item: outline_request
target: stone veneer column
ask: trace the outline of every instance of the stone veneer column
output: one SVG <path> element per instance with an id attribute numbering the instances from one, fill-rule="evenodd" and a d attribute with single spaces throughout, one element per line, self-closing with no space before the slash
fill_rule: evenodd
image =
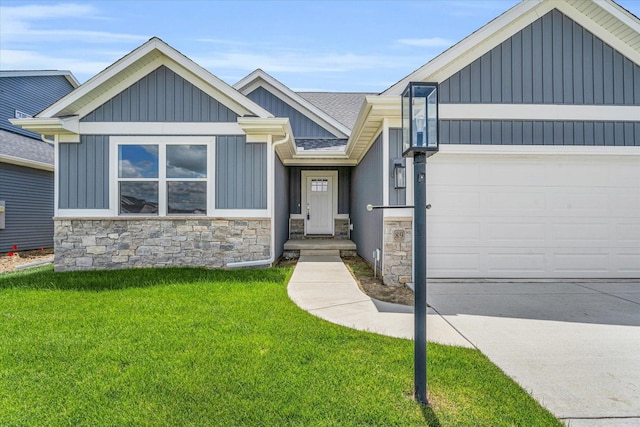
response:
<path id="1" fill-rule="evenodd" d="M 383 281 L 385 285 L 392 286 L 402 286 L 412 281 L 412 275 L 413 231 L 412 218 L 408 217 L 401 218 L 385 218 L 384 222 L 383 245 Z"/>
<path id="2" fill-rule="evenodd" d="M 132 268 L 130 267 L 199 266 L 214 268 L 221 268 L 228 262 L 259 260 L 270 257 L 270 219 L 227 219 L 169 218 L 158 218 L 55 219 L 54 247 L 55 251 L 54 261 L 55 271 Z"/>

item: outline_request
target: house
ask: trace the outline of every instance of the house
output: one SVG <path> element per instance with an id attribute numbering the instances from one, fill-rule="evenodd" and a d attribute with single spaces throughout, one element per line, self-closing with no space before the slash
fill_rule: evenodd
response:
<path id="1" fill-rule="evenodd" d="M 11 121 L 19 126 L 56 138 L 56 270 L 178 265 L 233 266 L 269 264 L 282 255 L 311 247 L 355 251 L 380 269 L 387 285 L 403 284 L 412 280 L 412 210 L 407 208 L 367 211 L 366 205 L 412 206 L 412 159 L 406 159 L 407 187 L 394 185 L 393 172 L 402 157 L 400 96 L 409 81 L 439 82 L 440 151 L 427 164 L 428 226 L 428 276 L 436 278 L 640 278 L 640 21 L 613 1 L 523 1 L 380 94 L 297 93 L 259 69 L 231 87 L 155 37 L 34 117 Z"/>
<path id="2" fill-rule="evenodd" d="M 23 129 L 10 123 L 8 119 L 30 117 L 70 92 L 80 84 L 69 71 L 0 71 L 0 253 L 10 251 L 14 245 L 20 250 L 34 249 L 53 246 L 54 182 L 54 144 L 42 139 L 41 135 Z"/>

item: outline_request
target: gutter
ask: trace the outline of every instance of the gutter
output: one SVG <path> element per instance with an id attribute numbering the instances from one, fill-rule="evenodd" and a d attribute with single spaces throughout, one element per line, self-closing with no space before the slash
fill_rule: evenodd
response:
<path id="1" fill-rule="evenodd" d="M 274 161 L 274 167 L 273 171 L 274 177 L 274 181 L 272 191 L 272 196 L 271 205 L 272 209 L 271 222 L 271 243 L 270 252 L 271 256 L 267 259 L 251 261 L 237 262 L 226 263 L 224 267 L 231 268 L 252 267 L 256 266 L 269 265 L 273 263 L 275 259 L 275 156 L 272 160 Z M 276 146 L 286 142 L 290 139 L 290 134 L 286 131 L 284 138 L 272 143 L 273 155 L 276 156 L 275 148 Z"/>

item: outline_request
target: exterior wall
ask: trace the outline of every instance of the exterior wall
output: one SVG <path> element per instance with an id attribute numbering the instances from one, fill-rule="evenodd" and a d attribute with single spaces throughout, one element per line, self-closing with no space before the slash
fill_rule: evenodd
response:
<path id="1" fill-rule="evenodd" d="M 101 135 L 82 135 L 80 143 L 67 144 L 63 143 L 57 146 L 59 159 L 58 168 L 58 207 L 62 209 L 109 209 L 109 137 Z"/>
<path id="2" fill-rule="evenodd" d="M 166 67 L 161 66 L 80 120 L 84 122 L 235 122 L 238 115 Z"/>
<path id="3" fill-rule="evenodd" d="M 289 205 L 291 214 L 301 214 L 301 200 L 302 196 L 301 181 L 301 172 L 304 170 L 325 170 L 338 171 L 338 214 L 349 214 L 351 172 L 353 168 L 349 167 L 289 167 L 289 194 L 290 198 Z"/>
<path id="4" fill-rule="evenodd" d="M 263 143 L 246 143 L 246 136 L 218 136 L 216 140 L 215 166 L 216 209 L 266 209 L 267 205 L 267 145 Z"/>
<path id="5" fill-rule="evenodd" d="M 346 218 L 334 218 L 334 236 L 331 238 L 338 240 L 350 240 L 350 230 L 349 232 L 350 219 Z M 292 218 L 289 222 L 289 238 L 298 240 L 313 239 L 318 237 L 304 236 L 304 219 L 296 218 Z M 323 235 L 321 238 L 326 239 L 331 237 Z"/>
<path id="6" fill-rule="evenodd" d="M 0 129 L 6 130 L 40 140 L 40 135 L 12 125 L 7 119 L 15 117 L 15 109 L 31 115 L 35 115 L 73 90 L 73 86 L 63 75 L 57 76 L 36 76 L 4 77 L 0 78 Z"/>
<path id="7" fill-rule="evenodd" d="M 284 250 L 284 243 L 289 239 L 289 208 L 288 204 L 289 200 L 288 194 L 289 182 L 289 176 L 287 168 L 283 164 L 277 155 L 275 155 L 274 164 L 274 178 L 275 204 L 273 207 L 274 211 L 275 229 L 275 258 L 281 256 Z"/>
<path id="8" fill-rule="evenodd" d="M 440 103 L 495 103 L 540 104 L 610 105 L 640 105 L 640 66 L 635 64 L 581 26 L 557 10 L 554 9 L 440 84 Z"/>
<path id="9" fill-rule="evenodd" d="M 374 264 L 373 251 L 377 249 L 382 250 L 383 241 L 382 236 L 383 223 L 382 218 L 382 210 L 367 211 L 365 207 L 369 204 L 379 205 L 383 204 L 382 191 L 384 185 L 381 171 L 383 166 L 383 146 L 381 133 L 360 163 L 353 169 L 351 178 L 351 195 L 350 215 L 354 228 L 351 234 L 351 239 L 356 243 L 358 254 L 369 262 Z"/>
<path id="10" fill-rule="evenodd" d="M 0 252 L 10 251 L 13 245 L 17 245 L 19 250 L 36 249 L 43 247 L 51 247 L 53 243 L 54 184 L 52 172 L 33 169 L 0 162 L 0 200 L 6 201 L 5 229 L 0 229 Z"/>
<path id="11" fill-rule="evenodd" d="M 383 284 L 392 286 L 404 285 L 412 281 L 413 269 L 412 263 L 413 245 L 413 224 L 411 216 L 403 218 L 385 218 L 384 222 L 383 275 Z"/>
<path id="12" fill-rule="evenodd" d="M 573 145 L 596 146 L 640 146 L 640 122 L 624 122 L 542 121 L 486 120 L 482 121 L 460 120 L 441 120 L 439 130 L 440 143 L 459 144 L 529 145 Z"/>
<path id="13" fill-rule="evenodd" d="M 389 180 L 388 184 L 389 194 L 389 205 L 406 205 L 406 189 L 394 189 L 393 164 L 393 159 L 399 159 L 403 158 L 402 139 L 402 129 L 392 128 L 389 131 Z M 406 179 L 410 179 L 409 175 Z"/>
<path id="14" fill-rule="evenodd" d="M 182 218 L 113 218 L 109 219 L 56 219 L 55 224 L 55 270 L 60 271 L 127 268 L 138 267 L 197 266 L 213 268 L 223 267 L 227 262 L 247 261 L 263 259 L 269 256 L 270 248 L 270 219 L 204 219 Z"/>
<path id="15" fill-rule="evenodd" d="M 247 97 L 276 116 L 277 117 L 289 117 L 291 126 L 294 134 L 297 138 L 308 138 L 312 137 L 317 138 L 331 138 L 336 136 L 322 127 L 276 96 L 264 88 L 260 87 L 247 95 Z"/>

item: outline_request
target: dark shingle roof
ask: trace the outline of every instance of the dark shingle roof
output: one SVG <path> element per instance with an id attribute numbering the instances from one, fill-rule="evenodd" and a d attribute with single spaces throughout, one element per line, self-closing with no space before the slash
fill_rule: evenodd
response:
<path id="1" fill-rule="evenodd" d="M 0 155 L 15 157 L 20 159 L 53 165 L 54 163 L 54 146 L 48 143 L 11 132 L 0 130 Z"/>
<path id="2" fill-rule="evenodd" d="M 342 124 L 352 130 L 365 97 L 374 93 L 334 92 L 297 92 L 297 94 L 325 112 Z"/>
<path id="3" fill-rule="evenodd" d="M 344 151 L 348 139 L 334 138 L 297 138 L 295 140 L 297 149 L 301 151 Z"/>

